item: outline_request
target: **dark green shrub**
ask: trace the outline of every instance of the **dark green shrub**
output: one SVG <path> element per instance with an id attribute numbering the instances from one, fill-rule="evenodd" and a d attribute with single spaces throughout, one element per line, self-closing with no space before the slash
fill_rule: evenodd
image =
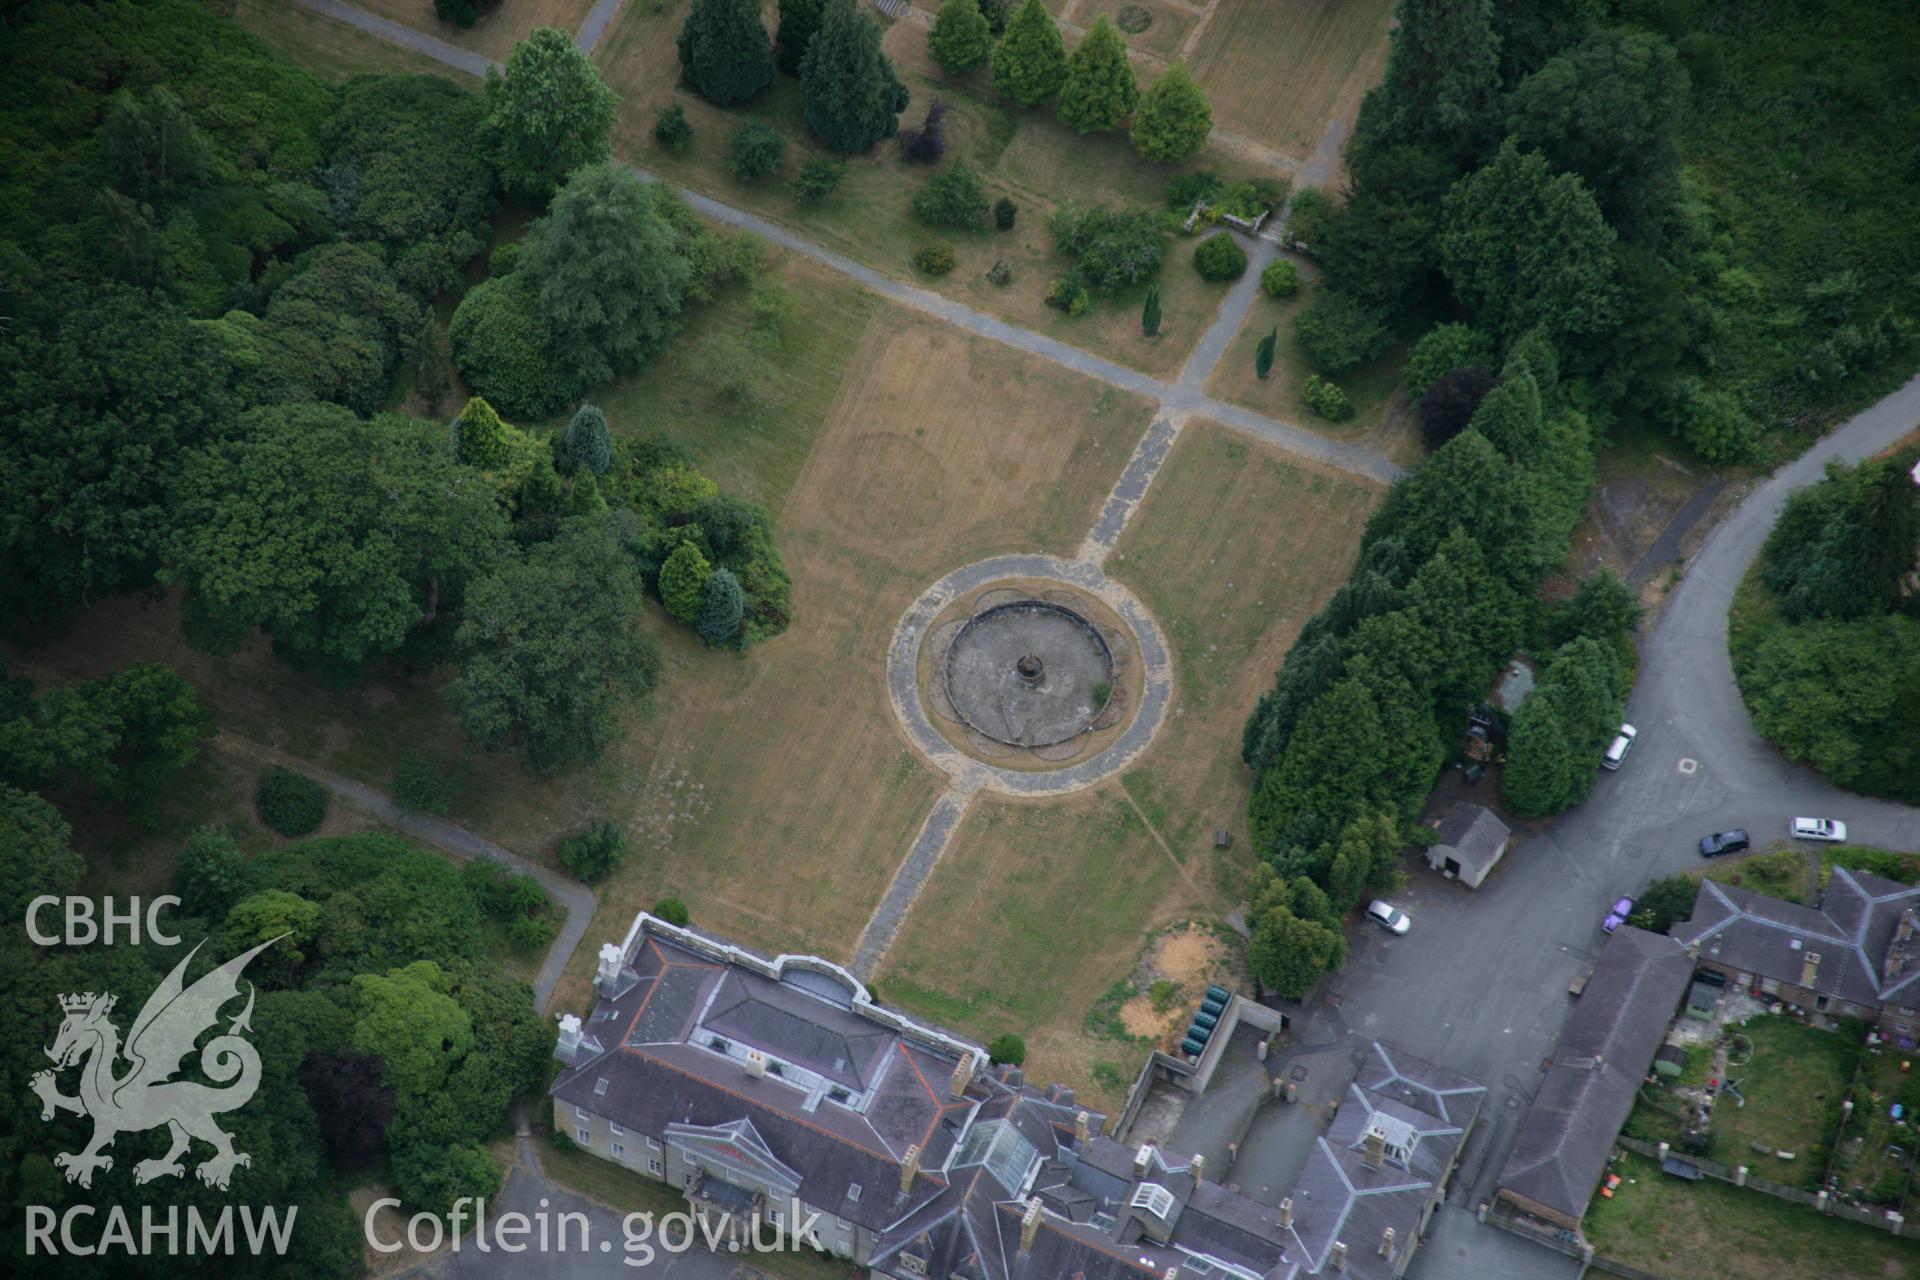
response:
<path id="1" fill-rule="evenodd" d="M 1193 257 L 1194 267 L 1202 278 L 1214 283 L 1221 283 L 1238 279 L 1245 271 L 1247 264 L 1246 254 L 1232 234 L 1223 232 L 1206 239 L 1196 247 Z"/>
<path id="2" fill-rule="evenodd" d="M 560 926 L 557 917 L 543 914 L 518 917 L 509 922 L 506 929 L 509 938 L 517 947 L 527 951 L 540 951 L 550 945 Z"/>
<path id="3" fill-rule="evenodd" d="M 1217 173 L 1203 170 L 1177 176 L 1169 185 L 1166 192 L 1166 205 L 1169 210 L 1183 215 L 1191 211 L 1196 202 L 1210 199 L 1224 188 L 1223 180 Z"/>
<path id="4" fill-rule="evenodd" d="M 409 752 L 394 769 L 391 782 L 392 797 L 396 805 L 403 811 L 445 816 L 463 788 L 461 781 L 442 771 L 430 757 Z"/>
<path id="5" fill-rule="evenodd" d="M 596 883 L 610 874 L 624 858 L 626 844 L 623 832 L 611 822 L 603 822 L 563 839 L 558 846 L 558 861 L 567 871 L 586 883 Z"/>
<path id="6" fill-rule="evenodd" d="M 956 264 L 955 252 L 952 245 L 943 241 L 935 241 L 924 244 L 917 249 L 913 259 L 917 268 L 924 273 L 936 276 L 948 274 Z"/>
<path id="7" fill-rule="evenodd" d="M 538 305 L 537 286 L 523 271 L 488 279 L 473 287 L 455 310 L 449 332 L 456 366 L 468 388 L 509 418 L 546 418 L 564 409 L 582 388 L 550 357 L 551 335 Z"/>
<path id="8" fill-rule="evenodd" d="M 1294 319 L 1295 336 L 1324 373 L 1335 376 L 1384 353 L 1393 340 L 1375 314 L 1360 303 L 1342 294 L 1322 289 L 1312 304 Z"/>
<path id="9" fill-rule="evenodd" d="M 829 156 L 815 155 L 805 161 L 790 185 L 796 194 L 806 200 L 820 200 L 836 191 L 845 176 L 845 165 Z"/>
<path id="10" fill-rule="evenodd" d="M 1026 1051 L 1022 1038 L 1012 1033 L 1007 1033 L 995 1038 L 988 1047 L 989 1056 L 993 1063 L 1011 1065 L 1017 1067 L 1023 1065 Z"/>
<path id="11" fill-rule="evenodd" d="M 303 775 L 284 769 L 275 769 L 263 777 L 259 785 L 256 798 L 259 815 L 267 826 L 284 836 L 295 837 L 312 833 L 324 820 L 328 805 L 328 794 L 321 784 Z"/>
<path id="12" fill-rule="evenodd" d="M 667 150 L 678 153 L 685 150 L 692 142 L 694 135 L 693 127 L 687 119 L 682 105 L 676 102 L 658 110 L 652 132 L 654 139 Z"/>
<path id="13" fill-rule="evenodd" d="M 997 229 L 1004 232 L 1013 229 L 1019 208 L 1011 198 L 1002 196 L 994 205 L 994 221 Z"/>
<path id="14" fill-rule="evenodd" d="M 915 195 L 913 205 L 916 214 L 929 225 L 972 230 L 985 230 L 988 218 L 988 203 L 977 178 L 965 164 L 957 163 L 930 178 Z"/>
<path id="15" fill-rule="evenodd" d="M 769 126 L 756 120 L 729 134 L 728 164 L 732 173 L 743 181 L 753 181 L 778 171 L 783 164 L 786 146 L 785 138 Z"/>
<path id="16" fill-rule="evenodd" d="M 1075 258 L 1084 287 L 1102 294 L 1137 283 L 1158 272 L 1163 260 L 1164 235 L 1156 216 L 1148 210 L 1085 207 L 1070 201 L 1048 218 L 1047 226 L 1058 250 Z"/>
<path id="17" fill-rule="evenodd" d="M 675 926 L 684 927 L 690 922 L 690 915 L 687 906 L 682 900 L 670 897 L 659 900 L 653 907 L 651 913 L 655 917 Z"/>

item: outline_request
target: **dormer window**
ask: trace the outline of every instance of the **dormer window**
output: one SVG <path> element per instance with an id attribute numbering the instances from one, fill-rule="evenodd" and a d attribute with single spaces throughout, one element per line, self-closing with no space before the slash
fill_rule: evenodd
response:
<path id="1" fill-rule="evenodd" d="M 594 1093 L 597 1097 L 606 1095 L 609 1085 L 609 1080 L 605 1077 L 599 1077 L 596 1082 L 594 1089 Z"/>
<path id="2" fill-rule="evenodd" d="M 781 1077 L 785 1074 L 783 1065 L 779 1062 L 769 1060 L 766 1065 L 766 1070 L 768 1075 L 776 1077 Z"/>
<path id="3" fill-rule="evenodd" d="M 1165 1219 L 1169 1217 L 1173 1209 L 1175 1202 L 1173 1195 L 1164 1187 L 1155 1183 L 1143 1183 L 1134 1189 L 1129 1202 L 1131 1207 L 1144 1209 L 1157 1218 Z"/>
<path id="4" fill-rule="evenodd" d="M 726 1039 L 717 1035 L 710 1037 L 708 1044 L 710 1048 L 721 1053 L 728 1053 L 732 1044 Z"/>
<path id="5" fill-rule="evenodd" d="M 843 1106 L 848 1104 L 852 1098 L 850 1092 L 844 1088 L 834 1087 L 828 1090 L 827 1096 L 830 1100 Z"/>

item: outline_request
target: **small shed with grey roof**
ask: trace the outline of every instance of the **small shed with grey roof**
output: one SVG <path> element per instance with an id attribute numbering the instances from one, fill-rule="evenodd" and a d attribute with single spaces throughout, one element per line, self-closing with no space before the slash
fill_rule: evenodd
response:
<path id="1" fill-rule="evenodd" d="M 1486 806 L 1461 800 L 1449 808 L 1438 825 L 1439 840 L 1427 850 L 1427 860 L 1432 868 L 1471 887 L 1478 887 L 1511 845 L 1511 830 Z"/>

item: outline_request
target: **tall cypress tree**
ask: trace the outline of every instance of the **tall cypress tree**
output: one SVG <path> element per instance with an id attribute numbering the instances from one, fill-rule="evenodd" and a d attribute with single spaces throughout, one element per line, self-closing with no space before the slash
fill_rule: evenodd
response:
<path id="1" fill-rule="evenodd" d="M 857 7 L 854 0 L 827 0 L 820 27 L 803 60 L 801 73 L 804 111 L 809 127 L 831 149 L 845 153 L 862 152 L 897 132 L 899 113 L 906 108 L 910 94 L 882 49 L 879 27 Z"/>
<path id="2" fill-rule="evenodd" d="M 808 46 L 819 27 L 826 0 L 779 0 L 778 7 L 779 24 L 776 51 L 777 66 L 781 72 L 797 77 Z"/>
<path id="3" fill-rule="evenodd" d="M 732 645 L 739 635 L 743 619 L 743 595 L 735 574 L 722 566 L 715 570 L 703 586 L 701 608 L 696 621 L 696 630 L 704 642 L 711 647 L 724 647 Z"/>
<path id="4" fill-rule="evenodd" d="M 991 57 L 995 91 L 1029 108 L 1058 95 L 1067 77 L 1067 54 L 1056 22 L 1041 0 L 1028 0 L 1013 14 Z"/>
<path id="5" fill-rule="evenodd" d="M 1161 321 L 1161 304 L 1157 286 L 1150 286 L 1143 305 L 1141 324 L 1145 336 L 1152 337 L 1157 335 Z"/>
<path id="6" fill-rule="evenodd" d="M 1124 42 L 1104 14 L 1068 59 L 1067 73 L 1059 109 L 1059 120 L 1081 133 L 1119 129 L 1139 101 L 1139 93 Z"/>
<path id="7" fill-rule="evenodd" d="M 1277 341 L 1277 326 L 1259 341 L 1256 350 L 1255 364 L 1257 376 L 1263 381 L 1268 377 L 1274 360 Z"/>
<path id="8" fill-rule="evenodd" d="M 928 36 L 928 51 L 933 58 L 949 75 L 964 72 L 987 61 L 992 52 L 993 38 L 988 21 L 975 0 L 944 0 Z"/>
<path id="9" fill-rule="evenodd" d="M 678 39 L 678 53 L 686 78 L 706 100 L 723 107 L 746 101 L 763 91 L 775 76 L 771 43 L 761 22 L 759 0 L 695 0 Z"/>

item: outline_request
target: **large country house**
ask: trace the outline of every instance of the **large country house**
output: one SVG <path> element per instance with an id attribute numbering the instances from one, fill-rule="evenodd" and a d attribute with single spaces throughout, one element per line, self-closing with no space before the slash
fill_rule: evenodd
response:
<path id="1" fill-rule="evenodd" d="M 565 1065 L 552 1087 L 555 1125 L 596 1155 L 681 1189 L 695 1211 L 745 1237 L 756 1230 L 794 1235 L 892 1280 L 1134 1280 L 1137 1276 L 1287 1280 L 1336 1274 L 1378 1280 L 1400 1277 L 1478 1115 L 1483 1088 L 1377 1045 L 1290 1196 L 1269 1207 L 1209 1179 L 1201 1159 L 1123 1145 L 1102 1134 L 1106 1117 L 1078 1106 L 1071 1089 L 1029 1086 L 1016 1068 L 991 1065 L 979 1046 L 874 1003 L 866 987 L 839 966 L 808 955 L 768 958 L 642 913 L 623 943 L 602 948 L 591 1017 L 563 1017 L 556 1054 Z"/>

